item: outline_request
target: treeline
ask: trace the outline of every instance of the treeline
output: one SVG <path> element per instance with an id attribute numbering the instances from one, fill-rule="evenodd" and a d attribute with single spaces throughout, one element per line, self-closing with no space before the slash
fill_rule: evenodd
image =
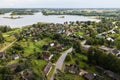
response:
<path id="1" fill-rule="evenodd" d="M 4 38 L 2 33 L 9 32 L 7 31 L 13 30 L 8 26 L 0 26 L 0 44 L 4 42 Z"/>
<path id="2" fill-rule="evenodd" d="M 119 11 L 105 11 L 101 12 L 93 11 L 88 12 L 88 11 L 72 10 L 71 11 L 67 10 L 69 11 L 65 10 L 44 10 L 41 12 L 45 15 L 77 15 L 90 16 L 100 16 L 111 17 L 115 17 L 120 15 Z"/>
<path id="3" fill-rule="evenodd" d="M 14 11 L 10 14 L 13 15 L 34 15 L 35 12 L 38 12 L 38 10 L 16 10 L 18 11 Z"/>
<path id="4" fill-rule="evenodd" d="M 0 32 L 0 44 L 4 42 L 4 38 L 1 31 Z"/>
<path id="5" fill-rule="evenodd" d="M 4 14 L 10 12 L 10 10 L 8 9 L 0 9 L 0 14 Z"/>
<path id="6" fill-rule="evenodd" d="M 4 8 L 2 9 L 1 7 L 0 12 L 0 14 L 3 14 L 11 12 L 15 13 L 19 15 L 21 14 L 21 15 L 28 14 L 28 13 L 31 14 L 34 12 L 38 12 L 39 10 L 40 9 L 36 9 L 24 8 Z M 22 12 L 23 12 L 24 13 L 22 13 Z"/>
<path id="7" fill-rule="evenodd" d="M 104 53 L 103 51 L 98 49 L 99 48 L 93 47 L 89 48 L 89 49 L 87 53 L 88 59 L 88 63 L 96 65 L 98 65 L 104 68 L 112 71 L 116 73 L 120 74 L 120 59 L 115 56 L 112 54 L 111 53 L 109 54 Z"/>
<path id="8" fill-rule="evenodd" d="M 13 30 L 8 26 L 0 26 L 0 31 L 4 33 L 5 32 L 9 32 L 7 31 Z"/>

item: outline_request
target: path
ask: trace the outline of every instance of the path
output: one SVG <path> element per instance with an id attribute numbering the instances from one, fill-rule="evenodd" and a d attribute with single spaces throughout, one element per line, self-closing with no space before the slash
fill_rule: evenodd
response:
<path id="1" fill-rule="evenodd" d="M 11 43 L 2 49 L 1 48 L 0 52 L 3 52 L 8 48 L 14 44 L 17 40 L 17 39 Z"/>

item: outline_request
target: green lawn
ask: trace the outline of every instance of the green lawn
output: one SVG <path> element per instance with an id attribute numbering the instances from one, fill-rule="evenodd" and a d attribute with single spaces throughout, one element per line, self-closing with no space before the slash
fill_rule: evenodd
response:
<path id="1" fill-rule="evenodd" d="M 91 65 L 90 67 L 89 64 L 85 61 L 87 61 L 87 56 L 86 56 L 82 54 L 76 53 L 76 55 L 77 57 L 72 57 L 72 60 L 68 62 L 64 62 L 67 64 L 74 64 L 76 59 L 78 57 L 80 60 L 79 61 L 79 65 L 77 65 L 81 68 L 86 68 L 87 70 L 87 71 L 96 73 L 95 68 L 95 67 Z"/>
<path id="2" fill-rule="evenodd" d="M 29 62 L 31 62 L 31 67 L 34 71 L 36 73 L 41 74 L 41 70 L 42 72 L 44 67 L 47 63 L 47 61 L 43 60 L 39 60 L 33 59 Z"/>
<path id="3" fill-rule="evenodd" d="M 78 32 L 74 32 L 74 34 L 78 35 L 76 36 L 81 36 L 85 33 L 80 31 Z"/>
<path id="4" fill-rule="evenodd" d="M 7 34 L 3 34 L 4 39 L 5 39 L 4 43 L 0 44 L 0 51 L 2 49 L 11 43 L 16 39 L 14 36 L 11 36 Z"/>
<path id="5" fill-rule="evenodd" d="M 23 56 L 25 57 L 29 56 L 29 55 L 34 53 L 34 48 L 36 52 L 41 52 L 42 51 L 41 47 L 45 44 L 51 41 L 51 39 L 47 38 L 44 39 L 37 42 L 29 41 L 26 42 L 22 41 L 18 42 L 24 47 L 24 52 Z"/>
<path id="6" fill-rule="evenodd" d="M 11 34 L 20 32 L 21 28 L 18 28 L 14 29 L 6 33 L 2 33 L 5 35 L 13 35 Z"/>
<path id="7" fill-rule="evenodd" d="M 54 71 L 55 67 L 54 65 L 53 65 L 51 70 L 48 75 L 48 80 L 50 80 L 51 77 Z"/>
<path id="8" fill-rule="evenodd" d="M 9 62 L 8 61 L 7 65 L 12 65 L 10 64 L 18 63 L 19 60 L 13 60 Z"/>
<path id="9" fill-rule="evenodd" d="M 66 76 L 72 79 L 77 80 L 85 80 L 81 77 L 83 76 L 78 75 L 68 74 L 66 74 Z"/>
<path id="10" fill-rule="evenodd" d="M 80 54 L 76 53 L 76 55 L 81 59 L 80 61 L 81 63 L 82 62 L 81 67 L 82 66 L 83 66 L 85 65 L 82 65 L 84 63 L 82 61 L 81 60 L 86 60 L 87 60 L 87 57 L 82 54 Z M 72 60 L 68 62 L 66 62 L 64 63 L 71 64 L 75 63 L 76 57 L 72 57 Z"/>

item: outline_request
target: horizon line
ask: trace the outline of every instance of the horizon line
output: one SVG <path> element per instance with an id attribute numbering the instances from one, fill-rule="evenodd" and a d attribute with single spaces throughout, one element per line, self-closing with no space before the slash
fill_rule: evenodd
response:
<path id="1" fill-rule="evenodd" d="M 95 7 L 91 8 L 93 7 L 89 8 L 70 8 L 64 7 L 66 8 L 59 8 L 58 6 L 57 10 L 58 8 L 61 9 L 120 9 L 120 8 L 113 8 L 115 7 L 111 8 L 99 8 L 101 7 L 97 8 L 93 8 Z M 32 7 L 20 7 L 16 8 L 12 7 L 11 8 L 18 9 L 21 8 L 19 9 L 25 8 L 23 9 L 27 8 L 25 9 L 30 8 Z M 33 7 L 33 9 L 36 8 L 36 9 L 40 9 L 39 7 Z M 46 7 L 46 9 L 50 9 L 47 7 Z M 45 9 L 44 7 L 42 8 L 41 9 Z M 54 7 L 53 7 L 54 9 L 56 8 Z M 10 8 L 6 8 L 9 9 L 10 9 Z M 52 8 L 51 6 L 50 8 Z M 0 9 L 2 9 L 1 7 Z M 4 6 L 4 8 L 5 8 L 5 7 Z"/>

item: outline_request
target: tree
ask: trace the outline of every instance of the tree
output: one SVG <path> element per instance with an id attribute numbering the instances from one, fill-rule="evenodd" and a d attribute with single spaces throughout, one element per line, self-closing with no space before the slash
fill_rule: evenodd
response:
<path id="1" fill-rule="evenodd" d="M 19 64 L 15 70 L 15 72 L 19 72 L 25 69 L 25 64 L 21 63 L 20 66 Z"/>
<path id="2" fill-rule="evenodd" d="M 94 29 L 89 27 L 88 29 L 90 36 L 90 37 L 95 38 L 97 33 Z"/>
<path id="3" fill-rule="evenodd" d="M 20 51 L 24 49 L 23 46 L 22 47 L 19 43 L 15 43 L 13 47 L 12 48 L 16 50 Z"/>
<path id="4" fill-rule="evenodd" d="M 80 26 L 81 25 L 80 21 L 76 21 L 76 24 Z"/>
<path id="5" fill-rule="evenodd" d="M 59 70 L 57 70 L 57 74 L 56 72 L 54 80 L 74 80 L 74 78 L 70 76 L 67 76 L 66 74 Z"/>
<path id="6" fill-rule="evenodd" d="M 115 44 L 118 50 L 119 49 L 120 51 L 120 40 L 116 40 L 115 43 Z"/>
<path id="7" fill-rule="evenodd" d="M 3 43 L 4 42 L 4 38 L 1 31 L 0 32 L 0 43 Z"/>
<path id="8" fill-rule="evenodd" d="M 110 54 L 112 53 L 107 54 L 95 47 L 91 47 L 91 49 L 90 47 L 87 53 L 88 59 L 88 63 L 101 66 L 102 67 L 106 69 L 110 70 L 119 74 L 120 74 L 120 64 L 119 66 L 120 62 L 120 59 L 115 56 L 116 55 Z"/>
<path id="9" fill-rule="evenodd" d="M 12 80 L 12 72 L 11 71 L 8 67 L 4 67 L 0 69 L 0 73 L 2 76 L 2 80 Z"/>
<path id="10" fill-rule="evenodd" d="M 13 30 L 8 26 L 0 26 L 0 31 L 4 33 L 5 32 L 9 32 L 7 31 Z"/>
<path id="11" fill-rule="evenodd" d="M 93 45 L 94 41 L 94 39 L 90 37 L 90 38 L 87 39 L 86 44 L 89 45 Z"/>
<path id="12" fill-rule="evenodd" d="M 69 54 L 68 54 L 65 59 L 66 62 L 68 62 L 72 60 L 72 56 Z"/>
<path id="13" fill-rule="evenodd" d="M 19 33 L 14 33 L 15 38 L 17 39 L 21 38 L 20 37 Z"/>
<path id="14" fill-rule="evenodd" d="M 77 41 L 74 41 L 73 46 L 73 47 L 77 53 L 78 53 L 82 52 L 82 48 L 81 43 L 78 39 Z"/>

